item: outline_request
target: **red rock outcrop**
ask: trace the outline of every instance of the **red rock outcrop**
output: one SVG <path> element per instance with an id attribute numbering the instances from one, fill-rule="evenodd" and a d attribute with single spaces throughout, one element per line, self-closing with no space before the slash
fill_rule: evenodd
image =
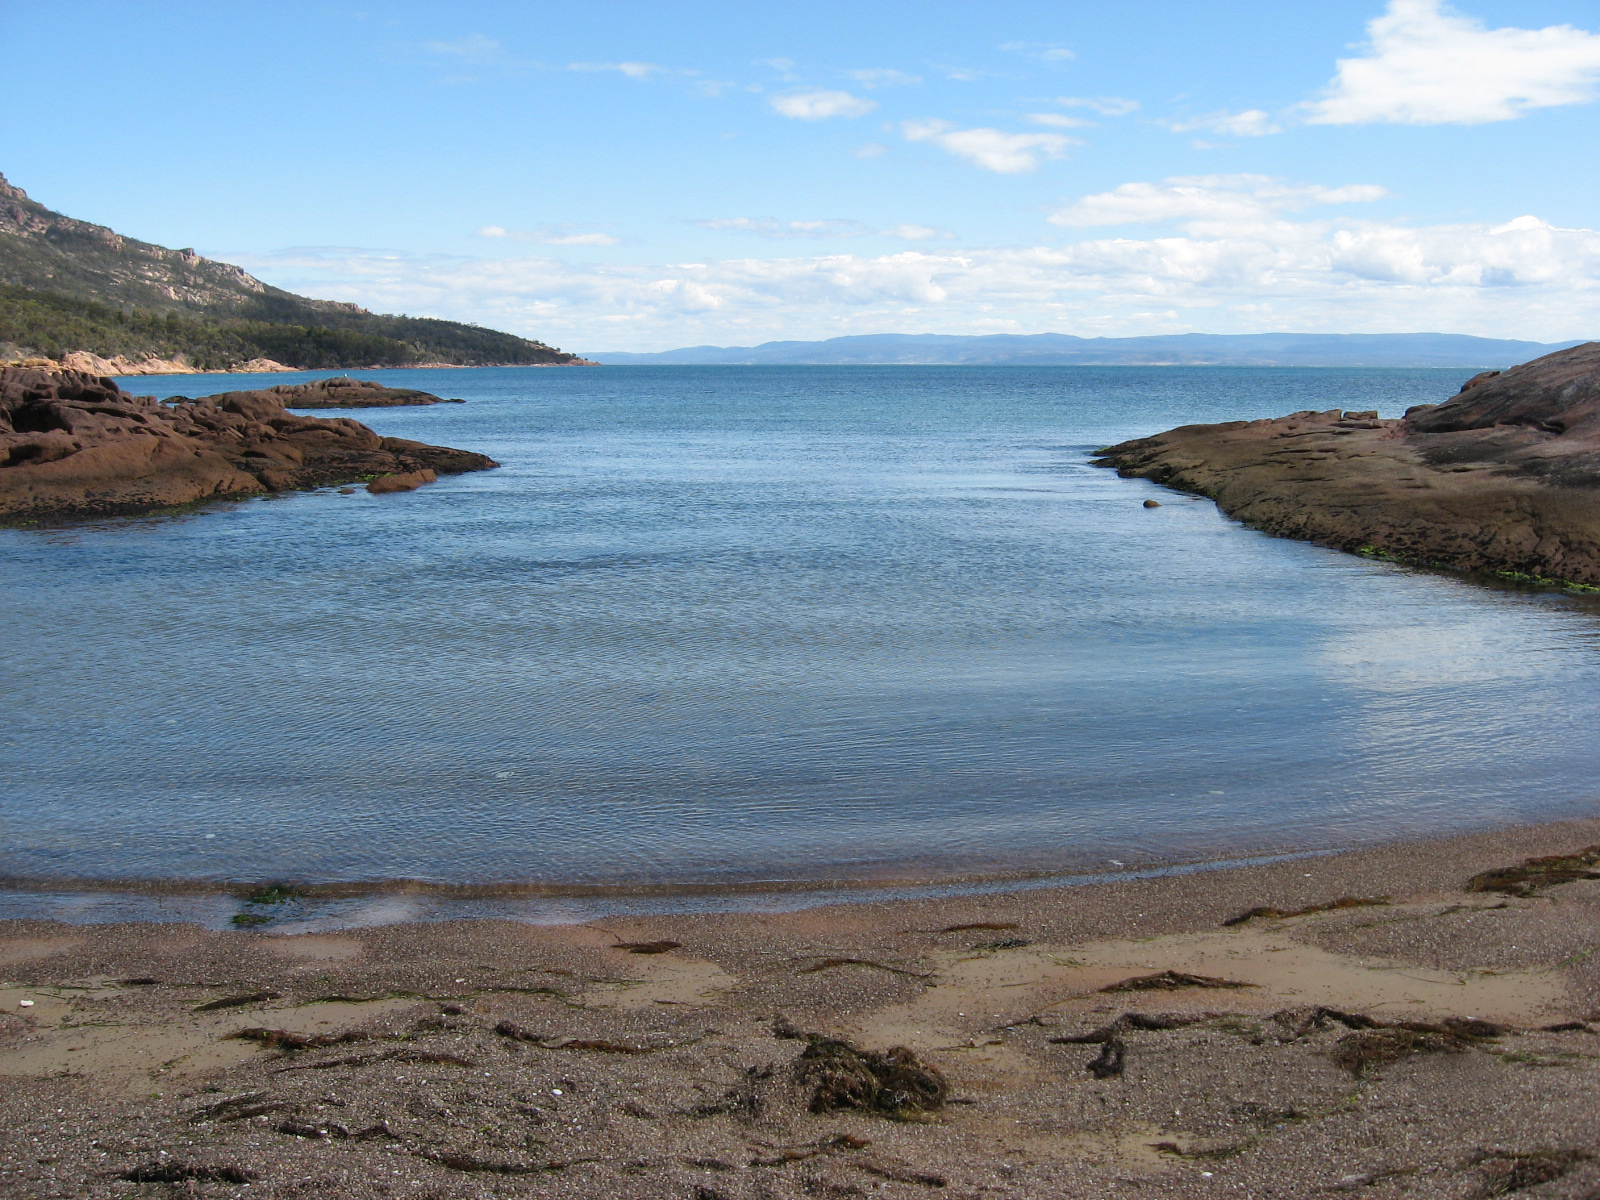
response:
<path id="1" fill-rule="evenodd" d="M 1099 465 L 1212 498 L 1229 515 L 1270 533 L 1416 562 L 1600 586 L 1600 343 L 1586 343 L 1501 372 L 1479 374 L 1445 404 L 1414 407 L 1402 420 L 1378 420 L 1376 412 L 1302 412 L 1271 420 L 1188 426 L 1098 451 Z"/>
<path id="2" fill-rule="evenodd" d="M 79 372 L 0 368 L 0 519 L 8 521 L 138 513 L 206 500 L 345 483 L 380 476 L 473 471 L 499 465 L 484 455 L 380 435 L 352 419 L 310 417 L 289 412 L 272 392 L 233 393 L 193 400 L 160 401 L 123 392 L 111 379 Z"/>
<path id="3" fill-rule="evenodd" d="M 458 400 L 450 400 L 416 389 L 391 388 L 370 380 L 360 380 L 341 376 L 294 385 L 279 385 L 258 391 L 229 392 L 209 397 L 213 401 L 221 402 L 237 397 L 266 395 L 289 407 L 303 408 L 352 407 L 381 407 L 463 402 Z"/>

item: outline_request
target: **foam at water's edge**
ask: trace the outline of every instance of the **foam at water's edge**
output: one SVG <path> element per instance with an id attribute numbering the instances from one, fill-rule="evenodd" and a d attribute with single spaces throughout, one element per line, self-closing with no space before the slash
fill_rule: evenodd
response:
<path id="1" fill-rule="evenodd" d="M 605 916 L 705 912 L 781 912 L 837 904 L 1025 891 L 1173 876 L 1329 856 L 1343 849 L 1303 851 L 1167 864 L 1107 872 L 1021 874 L 914 882 L 851 880 L 828 882 L 771 881 L 761 884 L 607 886 L 570 889 L 534 884 L 454 885 L 405 880 L 309 885 L 267 910 L 248 901 L 255 886 L 202 885 L 192 881 L 78 881 L 29 881 L 0 879 L 0 919 L 50 919 L 73 923 L 184 921 L 223 929 L 240 913 L 264 915 L 261 924 L 280 934 L 405 922 L 471 919 L 511 919 L 543 924 L 581 923 Z"/>

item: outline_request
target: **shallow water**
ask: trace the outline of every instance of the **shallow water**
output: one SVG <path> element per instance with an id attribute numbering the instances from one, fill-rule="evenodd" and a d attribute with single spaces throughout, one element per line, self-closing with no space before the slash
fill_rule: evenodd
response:
<path id="1" fill-rule="evenodd" d="M 470 401 L 467 405 L 350 413 L 384 433 L 486 451 L 506 465 L 396 496 L 320 492 L 218 505 L 192 515 L 0 532 L 7 666 L 0 707 L 0 875 L 36 879 L 526 882 L 557 892 L 654 885 L 900 880 L 1107 870 L 1337 846 L 1594 813 L 1600 740 L 1600 608 L 1583 599 L 1489 588 L 1256 534 L 1220 517 L 1214 506 L 1086 465 L 1094 446 L 1180 424 L 1334 407 L 1399 411 L 1449 396 L 1472 371 L 1198 368 L 705 367 L 362 372 Z M 127 380 L 139 392 L 200 394 L 253 383 L 237 376 Z"/>

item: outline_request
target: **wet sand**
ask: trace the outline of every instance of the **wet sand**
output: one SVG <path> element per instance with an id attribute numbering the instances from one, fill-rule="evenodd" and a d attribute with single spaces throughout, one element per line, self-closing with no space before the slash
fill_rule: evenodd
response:
<path id="1" fill-rule="evenodd" d="M 184 1196 L 301 1198 L 654 1197 L 711 1200 L 799 1197 L 1486 1197 L 1504 1195 L 1592 1200 L 1600 1189 L 1600 1047 L 1600 879 L 1554 883 L 1525 896 L 1465 890 L 1476 873 L 1600 843 L 1600 819 L 1187 875 L 990 895 L 848 904 L 787 913 L 674 915 L 557 926 L 462 920 L 286 936 L 264 929 L 216 932 L 189 925 L 0 923 L 0 1197 Z M 899 1119 L 864 1110 L 813 1111 L 820 1077 L 806 1073 L 809 1034 L 842 1039 L 869 1053 L 902 1046 L 948 1081 L 948 1102 L 924 1112 L 887 1086 L 878 1097 Z M 1347 898 L 1388 901 L 1223 924 L 1258 906 L 1293 912 Z"/>

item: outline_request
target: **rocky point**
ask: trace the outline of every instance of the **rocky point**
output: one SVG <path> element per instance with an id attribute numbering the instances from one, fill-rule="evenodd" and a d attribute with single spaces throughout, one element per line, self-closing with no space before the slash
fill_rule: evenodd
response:
<path id="1" fill-rule="evenodd" d="M 1214 499 L 1227 514 L 1267 532 L 1410 562 L 1600 586 L 1600 341 L 1550 354 L 1508 370 L 1477 375 L 1444 404 L 1413 407 L 1400 419 L 1380 420 L 1376 412 L 1306 411 L 1275 419 L 1186 426 L 1098 451 L 1099 465 Z"/>
<path id="2" fill-rule="evenodd" d="M 424 483 L 435 475 L 487 469 L 499 465 L 483 454 L 384 436 L 351 419 L 313 417 L 290 412 L 275 391 L 227 393 L 209 398 L 161 400 L 127 394 L 110 378 L 82 372 L 0 368 L 0 519 L 9 521 L 133 514 L 204 501 L 398 476 Z"/>

